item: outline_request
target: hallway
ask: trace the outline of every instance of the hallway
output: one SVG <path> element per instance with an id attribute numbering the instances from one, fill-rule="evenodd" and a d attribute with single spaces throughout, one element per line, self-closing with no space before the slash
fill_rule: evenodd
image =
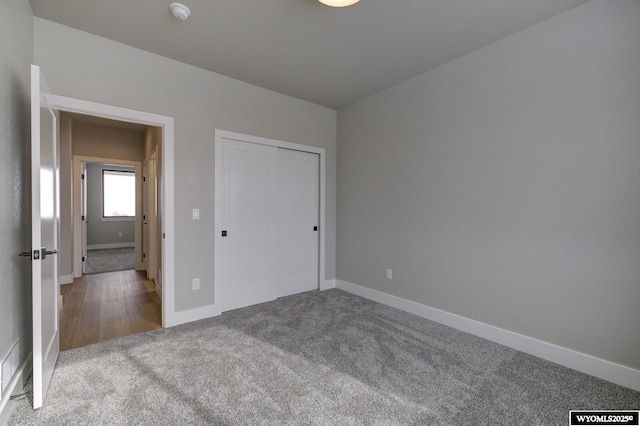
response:
<path id="1" fill-rule="evenodd" d="M 63 351 L 88 345 L 115 338 L 161 328 L 161 300 L 155 290 L 155 284 L 146 278 L 144 272 L 131 270 L 88 275 L 75 279 L 74 283 L 60 286 L 63 299 L 63 306 L 60 319 L 60 350 Z"/>

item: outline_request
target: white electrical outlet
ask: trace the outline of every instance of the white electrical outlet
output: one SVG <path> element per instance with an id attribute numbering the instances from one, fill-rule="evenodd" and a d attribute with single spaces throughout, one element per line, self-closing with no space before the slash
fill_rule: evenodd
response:
<path id="1" fill-rule="evenodd" d="M 123 235 L 123 233 L 121 232 L 119 232 L 119 237 L 122 237 Z"/>
<path id="2" fill-rule="evenodd" d="M 386 269 L 386 277 L 388 280 L 392 280 L 392 277 L 393 273 L 392 269 Z"/>
<path id="3" fill-rule="evenodd" d="M 195 220 L 199 220 L 200 218 L 200 214 L 199 209 L 193 209 L 192 212 L 192 219 Z"/>
<path id="4" fill-rule="evenodd" d="M 195 278 L 193 279 L 192 280 L 192 290 L 199 290 L 200 288 L 200 280 L 199 278 Z"/>

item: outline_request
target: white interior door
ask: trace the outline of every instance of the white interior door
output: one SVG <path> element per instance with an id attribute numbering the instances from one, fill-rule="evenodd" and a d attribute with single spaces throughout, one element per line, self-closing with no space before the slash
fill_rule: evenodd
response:
<path id="1" fill-rule="evenodd" d="M 150 232 L 149 221 L 150 211 L 149 207 L 150 203 L 149 198 L 150 198 L 149 191 L 149 160 L 146 160 L 143 165 L 143 181 L 142 188 L 143 210 L 143 214 L 142 223 L 143 227 L 142 250 L 142 262 L 148 278 L 150 279 L 149 258 L 148 254 L 150 245 L 149 240 L 149 230 Z"/>
<path id="2" fill-rule="evenodd" d="M 280 201 L 279 266 L 278 296 L 282 297 L 302 292 L 318 289 L 319 215 L 319 155 L 317 154 L 286 149 L 278 149 L 278 155 L 280 176 L 279 177 Z"/>
<path id="3" fill-rule="evenodd" d="M 156 152 L 154 151 L 143 165 L 143 264 L 147 274 L 147 278 L 151 280 L 155 280 L 157 276 L 157 267 L 158 263 L 157 248 L 158 197 L 157 196 L 158 190 Z"/>
<path id="4" fill-rule="evenodd" d="M 277 294 L 276 282 L 277 272 L 277 203 L 272 201 L 277 199 L 277 148 L 228 139 L 224 139 L 222 149 L 223 163 L 222 182 L 222 310 L 226 311 L 275 299 Z"/>
<path id="5" fill-rule="evenodd" d="M 85 274 L 86 272 L 87 246 L 87 226 L 88 222 L 87 215 L 87 173 L 86 162 L 81 162 L 81 180 L 80 201 L 80 205 L 82 241 L 82 273 Z"/>
<path id="6" fill-rule="evenodd" d="M 57 251 L 58 247 L 59 219 L 59 149 L 57 139 L 57 125 L 56 112 L 49 89 L 40 72 L 39 66 L 31 65 L 31 104 L 32 134 L 31 149 L 32 165 L 32 278 L 33 320 L 33 405 L 35 409 L 41 407 L 52 375 L 59 351 L 59 323 L 58 310 L 59 276 Z"/>
<path id="7" fill-rule="evenodd" d="M 148 206 L 149 214 L 148 219 L 149 245 L 147 253 L 148 263 L 148 278 L 151 279 L 156 280 L 158 275 L 158 251 L 157 247 L 158 227 L 158 188 L 156 151 L 154 151 L 150 157 L 148 174 L 149 178 L 149 193 Z"/>

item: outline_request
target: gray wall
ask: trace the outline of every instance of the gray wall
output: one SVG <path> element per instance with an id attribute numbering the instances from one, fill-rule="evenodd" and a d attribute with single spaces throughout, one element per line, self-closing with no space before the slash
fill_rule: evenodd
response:
<path id="1" fill-rule="evenodd" d="M 337 277 L 341 279 L 634 368 L 640 368 L 640 79 L 640 1 L 593 1 L 338 111 L 338 206 Z M 386 267 L 393 268 L 393 281 L 385 280 Z"/>
<path id="2" fill-rule="evenodd" d="M 120 128 L 110 127 L 79 121 L 74 119 L 72 127 L 72 147 L 73 155 L 86 156 L 114 159 L 136 161 L 142 162 L 145 158 L 145 138 L 143 129 L 140 131 Z"/>
<path id="3" fill-rule="evenodd" d="M 116 160 L 143 161 L 145 157 L 145 131 L 111 127 L 90 123 L 72 119 L 72 149 L 73 155 L 114 159 Z M 87 226 L 87 246 L 106 244 L 133 243 L 135 239 L 135 221 L 121 221 L 117 222 L 101 220 L 101 201 L 102 197 L 101 168 L 95 164 L 89 163 L 87 168 L 88 176 L 88 189 L 87 198 L 88 218 L 90 222 Z M 116 167 L 109 167 L 109 169 L 119 169 Z M 67 172 L 71 174 L 70 168 Z M 123 236 L 119 237 L 121 231 Z"/>
<path id="4" fill-rule="evenodd" d="M 59 265 L 62 278 L 69 282 L 73 282 L 73 257 L 74 253 L 73 204 L 72 192 L 73 190 L 72 173 L 73 155 L 123 160 L 138 161 L 142 162 L 145 157 L 146 142 L 144 130 L 137 130 L 122 128 L 116 128 L 76 119 L 75 115 L 65 112 L 60 112 L 60 180 L 61 190 L 60 245 Z"/>
<path id="5" fill-rule="evenodd" d="M 90 250 L 94 245 L 115 244 L 122 244 L 123 246 L 132 246 L 135 242 L 135 224 L 134 220 L 115 221 L 103 221 L 102 218 L 102 174 L 103 170 L 122 170 L 135 171 L 135 167 L 126 167 L 110 165 L 106 165 L 98 163 L 87 163 L 87 218 L 89 222 L 87 225 L 87 245 Z"/>
<path id="6" fill-rule="evenodd" d="M 16 339 L 20 338 L 21 363 L 31 350 L 31 320 L 30 261 L 17 256 L 18 252 L 30 249 L 30 151 L 30 67 L 33 57 L 33 20 L 30 6 L 26 0 L 2 1 L 2 11 L 0 15 L 0 180 L 0 263 L 0 358 L 4 356 Z"/>
<path id="7" fill-rule="evenodd" d="M 213 201 L 214 132 L 216 128 L 325 148 L 327 152 L 327 210 L 326 279 L 335 278 L 335 254 L 336 140 L 336 111 L 286 96 L 99 37 L 35 17 L 34 22 L 34 61 L 41 66 L 53 91 L 60 95 L 171 116 L 175 118 L 175 171 L 176 311 L 212 304 L 213 298 Z M 201 278 L 201 291 L 191 291 L 191 278 Z M 201 218 L 198 222 L 190 219 L 192 208 L 200 208 Z"/>

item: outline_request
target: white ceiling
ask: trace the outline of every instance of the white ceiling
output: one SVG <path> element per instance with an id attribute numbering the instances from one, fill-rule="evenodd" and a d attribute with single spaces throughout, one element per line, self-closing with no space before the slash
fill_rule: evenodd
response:
<path id="1" fill-rule="evenodd" d="M 330 8 L 314 0 L 182 0 L 193 12 L 186 22 L 171 17 L 168 7 L 171 0 L 29 0 L 36 16 L 63 24 L 279 92 L 333 108 L 338 108 L 412 77 L 586 2 L 588 0 L 364 0 L 348 8 Z"/>

